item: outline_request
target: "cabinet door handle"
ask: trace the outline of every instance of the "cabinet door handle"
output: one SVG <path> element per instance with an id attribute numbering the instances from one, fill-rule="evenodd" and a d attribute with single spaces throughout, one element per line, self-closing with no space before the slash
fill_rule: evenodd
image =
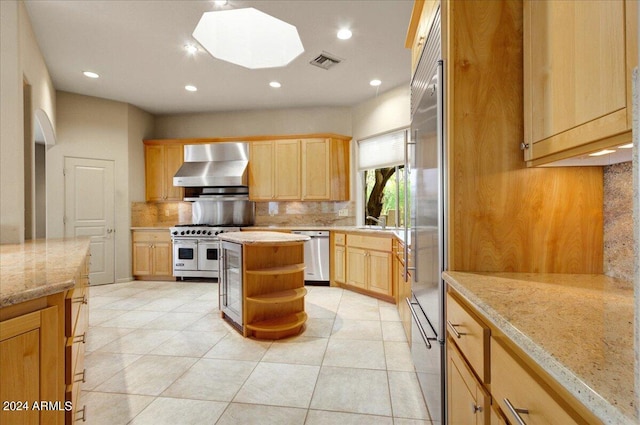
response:
<path id="1" fill-rule="evenodd" d="M 452 324 L 448 319 L 447 321 L 447 325 L 457 339 L 459 339 L 464 335 L 466 335 L 466 333 L 459 332 L 456 328 L 457 327 L 462 325 L 456 324 Z"/>
<path id="2" fill-rule="evenodd" d="M 515 408 L 507 398 L 505 398 L 504 401 L 508 409 L 518 425 L 526 425 L 526 424 L 520 415 L 521 414 L 529 414 L 529 409 Z"/>
<path id="3" fill-rule="evenodd" d="M 475 414 L 479 412 L 482 412 L 483 410 L 482 406 L 477 405 L 474 403 L 471 404 L 472 412 L 474 414 Z"/>
<path id="4" fill-rule="evenodd" d="M 78 413 L 82 412 L 82 417 L 78 418 L 75 419 L 76 423 L 78 421 L 86 422 L 86 405 L 84 405 L 82 409 L 76 411 L 76 414 L 80 414 Z"/>
<path id="5" fill-rule="evenodd" d="M 80 382 L 85 383 L 86 381 L 86 368 L 81 372 L 77 373 L 73 376 L 77 377 L 81 376 L 81 378 L 74 379 L 74 382 Z"/>
<path id="6" fill-rule="evenodd" d="M 72 303 L 76 304 L 74 303 L 88 304 L 88 300 L 86 296 L 81 296 L 83 297 L 78 297 L 72 298 Z"/>
<path id="7" fill-rule="evenodd" d="M 73 338 L 73 342 L 74 344 L 80 342 L 84 344 L 85 342 L 86 344 L 86 332 L 81 335 L 75 336 Z"/>

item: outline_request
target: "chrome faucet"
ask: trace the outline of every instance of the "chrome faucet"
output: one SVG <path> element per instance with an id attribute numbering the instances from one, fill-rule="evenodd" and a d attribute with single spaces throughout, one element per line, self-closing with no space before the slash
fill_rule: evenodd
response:
<path id="1" fill-rule="evenodd" d="M 387 217 L 383 216 L 379 218 L 376 218 L 372 216 L 367 216 L 366 219 L 370 219 L 374 221 L 380 225 L 382 229 L 385 229 L 386 227 L 386 218 Z"/>

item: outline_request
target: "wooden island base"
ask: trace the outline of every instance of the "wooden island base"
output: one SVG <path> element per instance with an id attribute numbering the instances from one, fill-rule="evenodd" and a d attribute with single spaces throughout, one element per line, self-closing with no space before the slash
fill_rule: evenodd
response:
<path id="1" fill-rule="evenodd" d="M 304 297 L 307 291 L 304 285 L 304 242 L 309 236 L 288 234 L 276 232 L 234 232 L 221 235 L 221 240 L 242 245 L 242 287 L 243 299 L 242 330 L 243 336 L 259 339 L 275 340 L 297 335 L 304 331 L 307 315 L 304 309 Z"/>

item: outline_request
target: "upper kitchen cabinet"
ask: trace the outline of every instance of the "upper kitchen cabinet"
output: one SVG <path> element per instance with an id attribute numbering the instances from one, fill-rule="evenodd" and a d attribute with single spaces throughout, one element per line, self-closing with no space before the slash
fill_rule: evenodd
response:
<path id="1" fill-rule="evenodd" d="M 414 3 L 410 24 L 408 29 L 405 47 L 411 48 L 411 54 L 412 76 L 415 71 L 426 41 L 430 29 L 434 19 L 439 1 L 433 0 L 417 0 Z"/>
<path id="2" fill-rule="evenodd" d="M 621 0 L 540 1 L 525 0 L 523 13 L 524 51 L 524 93 L 525 159 L 530 167 L 631 142 L 632 113 L 631 98 L 632 69 L 637 65 L 637 2 Z"/>
<path id="3" fill-rule="evenodd" d="M 183 163 L 184 153 L 183 144 L 177 143 L 170 144 L 145 144 L 145 169 L 146 199 L 148 202 L 167 201 L 181 201 L 183 198 L 183 188 L 173 186 L 173 177 Z"/>
<path id="4" fill-rule="evenodd" d="M 349 139 L 333 138 L 310 138 L 308 139 L 290 139 L 267 141 L 255 141 L 250 144 L 249 181 L 250 199 L 257 201 L 291 200 L 322 201 L 349 200 Z"/>

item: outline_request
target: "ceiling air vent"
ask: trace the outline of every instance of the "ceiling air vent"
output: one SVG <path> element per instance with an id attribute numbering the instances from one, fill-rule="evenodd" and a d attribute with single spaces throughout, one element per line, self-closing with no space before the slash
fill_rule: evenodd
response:
<path id="1" fill-rule="evenodd" d="M 322 53 L 309 62 L 310 64 L 321 68 L 327 70 L 343 61 L 344 60 L 324 51 Z"/>

